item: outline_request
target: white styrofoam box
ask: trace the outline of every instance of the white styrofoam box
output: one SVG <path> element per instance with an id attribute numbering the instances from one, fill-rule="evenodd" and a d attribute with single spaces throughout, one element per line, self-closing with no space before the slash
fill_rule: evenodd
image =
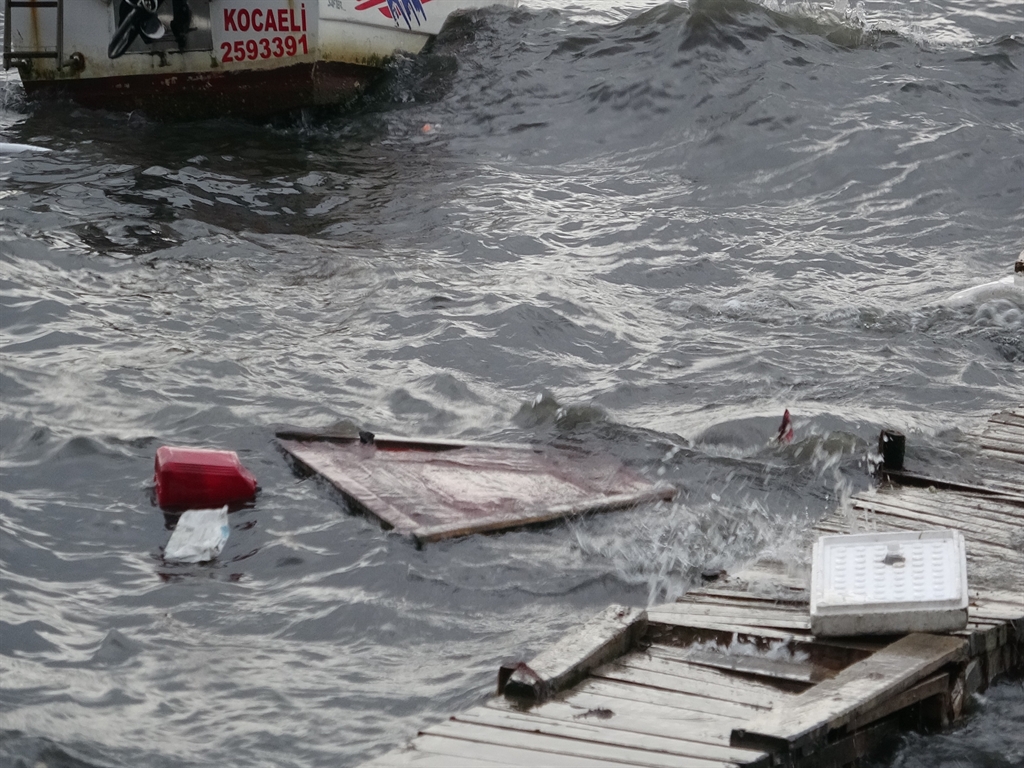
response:
<path id="1" fill-rule="evenodd" d="M 941 632 L 962 629 L 966 626 L 968 598 L 965 543 L 961 533 L 953 530 L 924 531 L 821 536 L 813 547 L 810 609 L 812 633 L 821 636 L 842 636 L 868 634 L 897 634 L 913 632 Z"/>

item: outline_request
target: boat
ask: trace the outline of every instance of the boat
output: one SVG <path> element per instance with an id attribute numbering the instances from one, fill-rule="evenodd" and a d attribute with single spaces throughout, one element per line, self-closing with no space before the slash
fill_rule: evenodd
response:
<path id="1" fill-rule="evenodd" d="M 418 54 L 439 31 L 452 13 L 494 5 L 514 6 L 518 0 L 5 0 L 3 68 L 17 67 L 27 96 L 64 96 L 85 107 L 122 111 L 139 110 L 154 117 L 191 118 L 230 116 L 259 117 L 303 107 L 337 104 L 363 91 L 396 53 Z"/>

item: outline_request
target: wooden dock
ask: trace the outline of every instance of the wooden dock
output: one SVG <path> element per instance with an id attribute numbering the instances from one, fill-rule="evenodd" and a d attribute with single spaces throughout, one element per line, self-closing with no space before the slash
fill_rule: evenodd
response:
<path id="1" fill-rule="evenodd" d="M 496 765 L 565 768 L 580 766 L 646 766 L 699 768 L 850 765 L 910 727 L 943 727 L 959 717 L 968 695 L 985 689 L 998 675 L 1024 667 L 1024 407 L 995 415 L 975 438 L 987 468 L 968 483 L 940 481 L 902 472 L 883 474 L 878 490 L 853 498 L 853 514 L 840 510 L 815 525 L 806 545 L 821 534 L 861 531 L 912 531 L 945 528 L 961 530 L 967 545 L 969 602 L 967 628 L 948 634 L 912 634 L 896 637 L 815 638 L 809 630 L 809 573 L 793 572 L 789 564 L 762 560 L 649 611 L 613 606 L 527 663 L 499 670 L 498 694 L 481 705 L 422 731 L 410 744 L 367 763 L 365 767 L 402 766 L 449 768 Z"/>

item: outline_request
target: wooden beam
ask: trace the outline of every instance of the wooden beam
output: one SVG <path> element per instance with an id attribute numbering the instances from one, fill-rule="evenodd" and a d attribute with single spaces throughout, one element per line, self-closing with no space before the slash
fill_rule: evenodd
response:
<path id="1" fill-rule="evenodd" d="M 776 702 L 782 699 L 782 695 L 767 701 L 760 697 L 749 695 L 732 699 L 723 694 L 722 687 L 700 682 L 695 680 L 641 667 L 614 662 L 595 670 L 595 678 L 634 684 L 645 688 L 684 694 L 704 700 L 709 711 L 718 711 L 724 703 L 727 712 L 733 712 L 736 703 L 763 711 L 771 710 Z"/>
<path id="2" fill-rule="evenodd" d="M 736 725 L 763 711 L 757 708 L 740 703 L 711 700 L 701 696 L 657 689 L 611 679 L 593 678 L 584 682 L 577 690 L 604 697 L 610 707 L 615 708 L 614 701 L 618 699 L 670 707 L 678 711 L 678 718 L 699 716 L 715 720 L 730 720 Z"/>
<path id="3" fill-rule="evenodd" d="M 851 722 L 880 705 L 886 698 L 899 695 L 947 664 L 967 660 L 967 641 L 957 637 L 916 633 L 904 637 L 802 694 L 784 710 L 761 715 L 733 731 L 732 743 L 737 746 L 778 749 L 790 752 L 817 741 L 824 741 L 829 733 Z"/>
<path id="4" fill-rule="evenodd" d="M 649 491 L 595 497 L 572 503 L 551 506 L 529 514 L 522 514 L 516 517 L 514 527 L 527 527 L 585 514 L 608 512 L 631 508 L 646 503 L 671 500 L 676 494 L 675 488 L 668 486 L 655 486 Z M 475 534 L 494 532 L 512 527 L 508 513 L 479 517 L 464 522 L 450 523 L 420 528 L 412 533 L 418 545 Z"/>
<path id="5" fill-rule="evenodd" d="M 646 612 L 641 609 L 614 605 L 603 611 L 578 630 L 574 630 L 528 663 L 503 668 L 499 673 L 499 692 L 509 697 L 540 701 L 577 683 L 593 669 L 631 650 L 645 633 L 648 621 Z"/>
<path id="6" fill-rule="evenodd" d="M 688 679 L 696 685 L 706 686 L 707 695 L 728 700 L 748 700 L 752 703 L 762 703 L 769 706 L 774 702 L 787 700 L 797 693 L 802 693 L 809 685 L 775 678 L 761 679 L 757 676 L 743 673 L 736 674 L 729 670 L 696 664 L 688 660 L 684 652 L 680 654 L 680 650 L 661 645 L 653 645 L 642 653 L 636 652 L 621 658 L 618 663 L 640 669 L 647 669 Z"/>
<path id="7" fill-rule="evenodd" d="M 701 616 L 732 620 L 743 619 L 747 623 L 763 623 L 767 626 L 780 627 L 789 627 L 806 630 L 810 628 L 809 607 L 805 605 L 800 608 L 786 608 L 767 605 L 744 605 L 728 604 L 718 601 L 709 601 L 694 599 L 687 599 L 659 606 L 660 610 L 677 612 L 681 614 Z"/>
<path id="8" fill-rule="evenodd" d="M 562 700 L 552 700 L 529 710 L 531 714 L 576 721 L 600 721 L 645 733 L 676 736 L 701 743 L 728 747 L 731 732 L 736 723 L 736 719 L 723 717 L 699 710 L 682 710 L 659 703 L 609 697 L 601 690 L 592 691 L 593 687 L 589 681 L 571 692 Z M 507 709 L 516 705 L 496 697 L 487 703 L 488 707 Z"/>
<path id="9" fill-rule="evenodd" d="M 717 632 L 731 634 L 737 633 L 741 636 L 749 636 L 769 639 L 790 640 L 796 638 L 811 637 L 809 630 L 791 629 L 783 629 L 756 622 L 732 621 L 682 613 L 664 605 L 648 610 L 649 621 L 653 624 L 661 624 L 675 627 L 711 630 Z"/>
<path id="10" fill-rule="evenodd" d="M 1020 499 L 1016 495 L 999 489 L 937 478 L 907 471 L 883 470 L 881 474 L 884 479 L 896 485 L 905 485 L 921 487 L 932 487 L 944 490 L 973 492 L 1007 499 L 1014 503 L 1024 503 L 1024 499 Z"/>
<path id="11" fill-rule="evenodd" d="M 766 678 L 806 684 L 814 684 L 834 676 L 835 671 L 806 662 L 790 661 L 769 658 L 758 655 L 721 653 L 709 651 L 689 650 L 684 657 L 691 663 L 717 669 L 731 671 L 760 678 Z"/>

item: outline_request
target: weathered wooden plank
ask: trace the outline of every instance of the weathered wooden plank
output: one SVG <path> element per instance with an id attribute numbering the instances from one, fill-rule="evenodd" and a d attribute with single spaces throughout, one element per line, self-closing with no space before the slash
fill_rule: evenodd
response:
<path id="1" fill-rule="evenodd" d="M 960 530 L 964 535 L 1001 546 L 1009 547 L 1013 531 L 1009 525 L 990 524 L 973 519 L 967 519 L 962 510 L 958 515 L 952 510 L 946 513 L 896 504 L 873 501 L 869 504 L 858 500 L 854 505 L 855 509 L 869 511 L 873 514 L 908 519 L 938 528 L 949 528 Z"/>
<path id="2" fill-rule="evenodd" d="M 587 499 L 578 502 L 555 505 L 529 513 L 519 512 L 513 517 L 507 512 L 483 516 L 457 523 L 446 523 L 418 529 L 413 534 L 418 544 L 432 543 L 447 539 L 483 533 L 490 533 L 514 527 L 523 527 L 537 525 L 565 518 L 594 513 L 601 513 L 627 509 L 643 504 L 672 499 L 676 490 L 668 487 L 654 487 L 649 490 Z"/>
<path id="3" fill-rule="evenodd" d="M 1016 484 L 1003 479 L 986 475 L 986 482 L 993 487 L 998 489 L 1004 492 L 1008 495 L 1017 496 L 1024 494 L 1024 485 Z"/>
<path id="4" fill-rule="evenodd" d="M 991 476 L 987 473 L 983 473 L 978 476 L 989 481 L 985 483 L 971 483 L 931 476 L 905 470 L 888 470 L 883 468 L 878 475 L 881 479 L 901 489 L 917 487 L 933 492 L 942 491 L 949 491 L 969 493 L 988 496 L 995 499 L 1007 500 L 1019 503 L 1019 494 L 1009 493 L 1002 489 L 994 486 L 991 482 Z M 881 491 L 888 490 L 883 487 Z"/>
<path id="5" fill-rule="evenodd" d="M 889 493 L 857 497 L 855 504 L 879 502 L 950 516 L 965 518 L 999 526 L 1018 525 L 1024 518 L 1024 495 L 1019 502 L 1013 496 L 984 496 L 976 494 L 929 492 L 923 489 L 905 488 L 898 493 Z"/>
<path id="6" fill-rule="evenodd" d="M 1006 642 L 1007 636 L 1007 630 L 1006 625 L 988 626 L 979 626 L 975 624 L 953 634 L 966 638 L 969 644 L 968 649 L 971 656 L 978 656 L 993 651 Z"/>
<path id="7" fill-rule="evenodd" d="M 810 630 L 810 619 L 807 611 L 791 611 L 735 607 L 713 604 L 704 604 L 692 601 L 663 604 L 657 607 L 660 612 L 671 612 L 686 617 L 692 616 L 706 618 L 724 623 L 729 623 L 738 619 L 749 625 L 758 625 L 781 629 Z"/>
<path id="8" fill-rule="evenodd" d="M 479 757 L 470 757 L 424 752 L 417 749 L 414 743 L 403 749 L 392 751 L 368 762 L 360 764 L 360 768 L 478 768 L 482 766 L 501 765 L 501 763 L 486 761 Z"/>
<path id="9" fill-rule="evenodd" d="M 486 743 L 434 734 L 421 734 L 413 743 L 415 749 L 420 752 L 472 760 L 486 765 L 493 764 L 512 766 L 542 766 L 546 768 L 621 768 L 635 768 L 635 764 L 575 755 L 569 755 L 536 749 L 523 738 L 523 743 L 511 745 Z"/>
<path id="10" fill-rule="evenodd" d="M 871 724 L 887 716 L 928 698 L 949 693 L 953 684 L 949 673 L 941 672 L 931 676 L 901 693 L 884 699 L 873 709 L 867 711 L 850 721 L 846 726 L 847 732 L 853 732 Z"/>
<path id="11" fill-rule="evenodd" d="M 806 684 L 815 684 L 834 675 L 834 671 L 805 662 L 770 658 L 760 655 L 719 653 L 694 649 L 689 649 L 683 657 L 691 663 L 721 670 L 728 670 L 741 674 L 750 675 L 760 678 L 766 678 Z"/>
<path id="12" fill-rule="evenodd" d="M 969 605 L 969 618 L 977 620 L 983 619 L 1005 623 L 1021 622 L 1024 618 L 1024 609 L 1000 605 L 989 605 L 976 607 Z"/>
<path id="13" fill-rule="evenodd" d="M 805 609 L 807 601 L 805 588 L 779 590 L 777 594 L 750 592 L 751 583 L 747 581 L 737 581 L 732 576 L 720 581 L 715 582 L 716 586 L 693 589 L 675 600 L 675 602 L 691 602 L 722 605 L 727 607 L 746 606 L 771 610 L 792 611 L 801 611 Z"/>
<path id="14" fill-rule="evenodd" d="M 980 443 L 982 448 L 1007 453 L 1013 455 L 1024 455 L 1024 447 L 1016 440 L 1008 440 L 986 433 L 981 439 Z"/>
<path id="15" fill-rule="evenodd" d="M 1017 465 L 1024 461 L 1024 452 L 1017 446 L 1013 445 L 1008 441 L 1004 441 L 986 436 L 980 439 L 979 446 L 983 455 L 987 455 L 1011 466 Z"/>
<path id="16" fill-rule="evenodd" d="M 982 450 L 983 462 L 974 470 L 980 484 L 999 489 L 1011 496 L 1018 497 L 1024 495 L 1024 482 L 1017 462 L 1000 458 Z"/>
<path id="17" fill-rule="evenodd" d="M 948 663 L 967 660 L 967 642 L 961 638 L 914 633 L 904 637 L 864 660 L 856 663 L 806 692 L 784 709 L 760 715 L 733 732 L 732 743 L 737 746 L 781 748 L 788 751 L 816 741 L 823 741 L 829 732 L 844 726 L 877 707 L 887 698 L 901 694 Z"/>
<path id="18" fill-rule="evenodd" d="M 733 718 L 724 718 L 703 712 L 687 711 L 648 702 L 602 695 L 580 686 L 565 694 L 563 699 L 552 699 L 528 710 L 529 714 L 569 722 L 600 722 L 633 731 L 675 737 L 730 749 L 743 749 L 729 747 L 729 736 L 737 720 Z M 512 711 L 516 709 L 514 703 L 506 699 L 497 697 L 487 700 L 484 706 L 490 709 Z"/>
<path id="19" fill-rule="evenodd" d="M 1000 428 L 1012 433 L 1016 433 L 1024 437 L 1024 418 L 1018 416 L 1012 413 L 997 413 L 987 420 L 983 429 Z"/>
<path id="20" fill-rule="evenodd" d="M 972 595 L 971 605 L 968 610 L 973 610 L 977 615 L 993 617 L 1008 620 L 1012 620 L 1024 617 L 1024 592 L 1000 591 L 988 589 Z"/>
<path id="21" fill-rule="evenodd" d="M 621 655 L 634 647 L 647 628 L 647 613 L 640 609 L 614 605 L 603 611 L 581 628 L 572 631 L 529 662 L 527 666 L 507 669 L 508 674 L 499 677 L 499 692 L 509 696 L 540 700 L 571 686 L 586 676 L 591 669 Z"/>
<path id="22" fill-rule="evenodd" d="M 1024 447 L 1021 446 L 1019 441 L 1011 441 L 998 438 L 987 434 L 980 442 L 982 450 L 1003 455 L 1001 460 L 1012 462 L 1019 462 L 1024 459 Z"/>
<path id="23" fill-rule="evenodd" d="M 796 608 L 789 608 L 748 605 L 730 605 L 725 603 L 701 600 L 685 599 L 659 606 L 664 610 L 672 610 L 693 615 L 726 618 L 744 618 L 748 623 L 761 622 L 770 627 L 790 627 L 803 630 L 810 629 L 811 621 L 808 607 Z"/>
<path id="24" fill-rule="evenodd" d="M 984 442 L 988 440 L 994 440 L 1018 446 L 1024 445 L 1024 432 L 1021 431 L 1007 425 L 992 425 L 981 434 L 979 442 Z"/>
<path id="25" fill-rule="evenodd" d="M 642 654 L 635 653 L 621 659 L 620 663 L 689 679 L 696 685 L 710 686 L 707 695 L 732 701 L 743 700 L 769 705 L 773 702 L 785 700 L 809 686 L 803 684 L 792 685 L 787 682 L 783 686 L 773 685 L 775 679 L 763 680 L 754 675 L 738 674 L 711 666 L 704 666 L 690 662 L 682 650 L 661 645 L 653 645 Z"/>
<path id="26" fill-rule="evenodd" d="M 686 594 L 700 600 L 708 599 L 718 601 L 723 604 L 748 605 L 764 605 L 796 610 L 801 609 L 806 610 L 809 600 L 809 593 L 805 590 L 791 590 L 785 596 L 774 596 L 754 594 L 749 592 L 745 583 L 732 585 L 732 579 L 727 579 L 721 582 L 716 582 L 717 586 L 697 588 Z"/>
<path id="27" fill-rule="evenodd" d="M 822 678 L 866 657 L 886 646 L 892 640 L 878 637 L 848 637 L 818 638 L 811 635 L 791 637 L 784 641 L 770 639 L 738 636 L 733 634 L 716 633 L 717 637 L 695 636 L 681 642 L 680 632 L 687 631 L 683 628 L 672 631 L 668 637 L 662 637 L 647 650 L 682 660 L 691 647 L 698 643 L 706 646 L 705 650 L 716 651 L 708 643 L 713 643 L 730 655 L 765 655 L 769 653 L 783 660 L 780 642 L 785 644 L 785 648 L 791 655 L 789 660 L 822 668 Z M 788 691 L 803 691 L 809 684 L 781 680 L 777 677 L 761 678 L 748 676 L 744 673 L 726 670 L 722 672 L 733 677 L 743 674 L 750 682 L 781 688 Z M 692 630 L 705 635 L 706 631 Z"/>
<path id="28" fill-rule="evenodd" d="M 663 692 L 686 697 L 691 703 L 700 702 L 705 711 L 726 716 L 741 716 L 757 711 L 767 711 L 771 706 L 756 704 L 749 700 L 733 701 L 706 696 L 701 692 L 693 690 L 693 685 L 687 685 L 687 679 L 627 666 L 616 663 L 612 663 L 599 668 L 593 672 L 595 681 L 605 680 L 623 684 L 630 684 L 634 687 L 653 692 Z"/>
<path id="29" fill-rule="evenodd" d="M 982 593 L 975 595 L 978 600 L 996 604 L 1003 604 L 1016 607 L 1024 604 L 1024 583 L 1017 579 L 1017 583 L 1012 582 L 1004 589 L 987 589 Z"/>
<path id="30" fill-rule="evenodd" d="M 497 749 L 512 748 L 528 749 L 536 753 L 531 763 L 519 763 L 525 765 L 547 766 L 552 756 L 590 761 L 599 761 L 644 768 L 728 768 L 729 764 L 721 761 L 690 757 L 647 749 L 618 746 L 610 744 L 548 735 L 537 731 L 511 730 L 507 728 L 459 721 L 449 721 L 432 727 L 428 732 L 431 736 L 440 736 L 454 740 L 461 740 Z"/>
<path id="31" fill-rule="evenodd" d="M 648 611 L 649 622 L 673 626 L 706 629 L 772 639 L 790 640 L 796 637 L 810 637 L 809 631 L 795 629 L 783 630 L 751 623 L 737 621 L 732 623 L 707 617 L 697 616 L 664 609 L 660 606 Z"/>
<path id="32" fill-rule="evenodd" d="M 810 586 L 810 569 L 794 573 L 792 564 L 773 560 L 758 559 L 749 563 L 733 574 L 732 578 L 747 583 L 747 589 L 754 594 L 782 596 L 788 591 L 799 590 L 807 590 Z"/>
<path id="33" fill-rule="evenodd" d="M 665 690 L 651 688 L 601 677 L 594 677 L 582 683 L 578 690 L 611 699 L 621 699 L 671 707 L 677 710 L 698 713 L 706 717 L 730 719 L 734 721 L 745 721 L 753 714 L 763 711 L 755 707 L 733 702 L 717 702 L 703 697 Z"/>
<path id="34" fill-rule="evenodd" d="M 556 699 L 530 708 L 527 712 L 520 711 L 512 702 L 499 698 L 490 699 L 483 708 L 503 712 L 510 712 L 529 717 L 542 718 L 560 723 L 587 724 L 602 728 L 622 731 L 639 736 L 650 735 L 684 741 L 694 755 L 729 762 L 744 762 L 766 766 L 770 760 L 764 751 L 733 747 L 728 744 L 734 720 L 710 720 L 700 713 L 681 713 L 678 709 L 620 699 L 609 699 L 585 693 L 573 693 L 565 701 Z"/>
<path id="35" fill-rule="evenodd" d="M 477 708 L 469 712 L 455 717 L 456 721 L 520 731 L 535 732 L 545 735 L 589 741 L 596 743 L 663 753 L 702 760 L 712 764 L 733 763 L 738 759 L 759 761 L 767 765 L 767 755 L 759 752 L 709 744 L 679 738 L 678 733 L 669 736 L 613 727 L 604 724 L 614 719 L 613 715 L 605 719 L 559 720 L 533 714 L 489 708 Z"/>
<path id="36" fill-rule="evenodd" d="M 952 508 L 940 509 L 935 505 L 922 502 L 916 499 L 908 499 L 903 506 L 917 511 L 949 518 L 952 522 L 948 527 L 962 530 L 962 523 L 965 519 L 980 526 L 993 529 L 1001 533 L 1012 533 L 1024 526 L 1024 506 L 1005 505 L 1001 510 L 987 509 L 983 507 L 967 506 Z"/>
<path id="37" fill-rule="evenodd" d="M 1018 464 L 1024 463 L 1024 458 L 1021 454 L 1008 452 L 997 446 L 991 446 L 983 443 L 980 447 L 982 453 L 987 459 L 998 462 L 1002 462 L 1008 466 L 1017 467 Z"/>
<path id="38" fill-rule="evenodd" d="M 1024 495 L 1019 500 L 1014 496 L 984 496 L 977 494 L 930 492 L 923 489 L 905 488 L 899 493 L 878 494 L 870 497 L 858 497 L 856 502 L 867 501 L 872 502 L 877 501 L 947 515 L 959 516 L 999 526 L 1018 525 L 1024 518 Z"/>
<path id="39" fill-rule="evenodd" d="M 729 694 L 735 692 L 733 688 L 724 688 L 714 684 L 674 675 L 658 670 L 646 668 L 647 665 L 623 664 L 617 662 L 601 668 L 600 678 L 635 684 L 650 688 L 676 692 L 707 699 L 711 708 L 717 707 L 719 702 L 736 702 L 767 711 L 772 708 L 774 700 L 755 695 L 749 695 L 739 699 L 728 698 Z"/>
<path id="40" fill-rule="evenodd" d="M 1002 424 L 1024 428 L 1024 413 L 1012 410 L 1002 411 L 993 415 L 988 421 L 988 423 L 995 424 Z"/>
<path id="41" fill-rule="evenodd" d="M 1024 443 L 1024 429 L 1017 425 L 996 423 L 990 422 L 980 434 L 980 438 L 993 437 L 1015 443 L 1019 445 Z"/>

